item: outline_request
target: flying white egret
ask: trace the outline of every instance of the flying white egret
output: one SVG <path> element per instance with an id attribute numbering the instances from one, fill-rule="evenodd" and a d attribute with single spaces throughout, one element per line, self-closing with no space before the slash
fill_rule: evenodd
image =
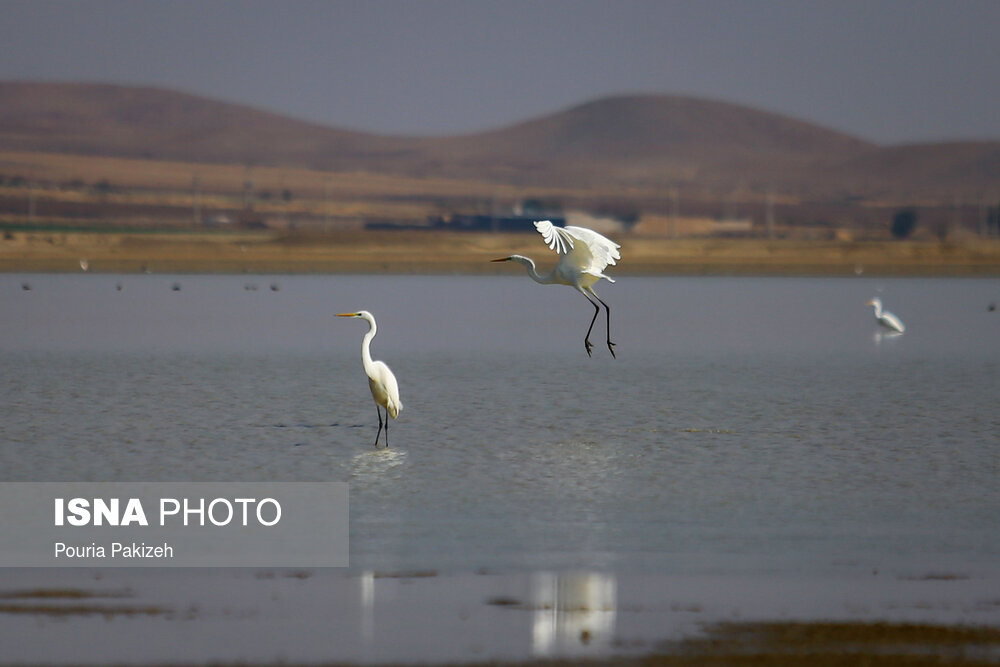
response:
<path id="1" fill-rule="evenodd" d="M 376 320 L 370 312 L 363 310 L 355 313 L 340 313 L 337 317 L 348 317 L 365 319 L 371 327 L 364 337 L 362 345 L 362 361 L 365 372 L 368 377 L 370 390 L 375 403 L 379 421 L 379 429 L 376 436 L 375 447 L 377 448 L 383 425 L 382 415 L 379 406 L 385 408 L 386 414 L 384 425 L 386 436 L 386 448 L 389 447 L 388 439 L 389 417 L 396 419 L 403 406 L 400 401 L 398 383 L 393 373 L 384 362 L 372 359 L 370 351 L 370 345 L 377 332 Z"/>
<path id="2" fill-rule="evenodd" d="M 905 326 L 901 320 L 894 314 L 888 311 L 884 310 L 881 300 L 876 297 L 868 301 L 866 305 L 873 307 L 876 320 L 880 325 L 892 331 L 903 333 L 905 330 Z"/>
<path id="3" fill-rule="evenodd" d="M 559 284 L 571 286 L 584 295 L 596 309 L 585 338 L 585 346 L 588 356 L 592 356 L 592 346 L 589 337 L 600 310 L 600 304 L 605 307 L 607 318 L 607 347 L 615 358 L 614 344 L 610 336 L 610 307 L 597 296 L 591 287 L 602 278 L 614 283 L 615 281 L 604 273 L 605 268 L 621 259 L 619 251 L 620 245 L 592 230 L 577 226 L 557 227 L 548 220 L 534 222 L 535 227 L 549 248 L 556 251 L 560 257 L 554 269 L 546 275 L 538 275 L 533 259 L 519 255 L 513 255 L 491 261 L 515 261 L 525 266 L 529 277 L 541 284 Z"/>

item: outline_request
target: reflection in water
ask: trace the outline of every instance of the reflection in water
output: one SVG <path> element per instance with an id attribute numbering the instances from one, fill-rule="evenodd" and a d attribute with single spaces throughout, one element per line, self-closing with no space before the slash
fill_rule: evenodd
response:
<path id="1" fill-rule="evenodd" d="M 374 571 L 367 570 L 361 573 L 359 580 L 360 603 L 361 609 L 361 629 L 362 641 L 367 645 L 373 641 L 374 637 L 374 603 L 375 599 L 374 590 Z"/>
<path id="2" fill-rule="evenodd" d="M 602 573 L 569 573 L 557 574 L 545 572 L 534 575 L 532 587 L 534 615 L 532 631 L 532 652 L 537 656 L 570 655 L 597 648 L 608 648 L 613 638 L 616 614 L 616 581 L 613 575 Z"/>
<path id="3" fill-rule="evenodd" d="M 399 449 L 385 448 L 377 449 L 371 448 L 353 456 L 351 469 L 352 479 L 382 479 L 396 468 L 407 463 L 407 453 Z"/>
<path id="4" fill-rule="evenodd" d="M 890 331 L 876 330 L 873 337 L 876 346 L 880 344 L 884 341 L 889 342 L 902 336 L 902 333 L 894 331 Z"/>

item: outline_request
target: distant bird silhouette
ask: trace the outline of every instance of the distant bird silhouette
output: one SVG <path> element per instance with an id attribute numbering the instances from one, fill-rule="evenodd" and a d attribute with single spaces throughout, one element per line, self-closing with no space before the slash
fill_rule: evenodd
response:
<path id="1" fill-rule="evenodd" d="M 882 301 L 877 297 L 868 301 L 867 305 L 874 307 L 874 315 L 878 324 L 892 331 L 900 333 L 904 333 L 905 329 L 905 325 L 895 314 L 883 309 Z"/>

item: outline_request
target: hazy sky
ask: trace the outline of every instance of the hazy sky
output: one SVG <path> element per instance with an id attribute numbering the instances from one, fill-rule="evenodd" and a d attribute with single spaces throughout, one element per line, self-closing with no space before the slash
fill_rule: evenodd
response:
<path id="1" fill-rule="evenodd" d="M 797 117 L 882 143 L 1000 137 L 1000 0 L 708 0 L 662 1 L 504 0 L 323 1 L 151 0 L 0 0 L 0 80 L 93 81 L 161 86 L 267 109 L 328 125 L 396 134 L 446 134 L 491 129 L 610 94 L 637 92 L 687 94 L 731 101 Z"/>

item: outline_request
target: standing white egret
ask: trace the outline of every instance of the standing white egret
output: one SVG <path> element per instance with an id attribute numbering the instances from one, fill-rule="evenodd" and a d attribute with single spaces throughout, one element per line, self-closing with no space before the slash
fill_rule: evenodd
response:
<path id="1" fill-rule="evenodd" d="M 386 447 L 389 447 L 388 439 L 389 417 L 396 419 L 403 406 L 400 401 L 398 383 L 393 373 L 384 362 L 372 359 L 370 351 L 370 345 L 377 332 L 376 320 L 370 312 L 364 310 L 354 313 L 341 313 L 336 316 L 359 318 L 366 320 L 371 327 L 364 337 L 362 345 L 362 361 L 365 372 L 368 377 L 370 390 L 375 403 L 379 421 L 379 429 L 376 436 L 375 447 L 378 448 L 378 442 L 383 426 L 382 416 L 379 406 L 385 408 L 386 414 L 384 425 L 386 436 Z"/>
<path id="2" fill-rule="evenodd" d="M 905 330 L 905 326 L 901 320 L 894 314 L 888 311 L 884 310 L 881 300 L 876 297 L 868 301 L 866 305 L 874 307 L 874 315 L 878 324 L 892 331 L 903 333 Z"/>
<path id="3" fill-rule="evenodd" d="M 537 273 L 535 262 L 530 258 L 518 254 L 492 261 L 515 261 L 525 266 L 529 277 L 541 284 L 559 284 L 571 286 L 585 296 L 596 309 L 585 338 L 585 346 L 588 356 L 592 356 L 592 346 L 589 337 L 600 310 L 600 305 L 604 306 L 607 316 L 607 347 L 615 358 L 614 345 L 610 336 L 610 307 L 593 292 L 592 286 L 602 278 L 614 283 L 615 281 L 604 273 L 605 268 L 621 259 L 619 251 L 620 245 L 592 230 L 577 226 L 557 227 L 548 220 L 534 222 L 535 227 L 549 247 L 561 256 L 553 271 L 544 276 Z"/>

